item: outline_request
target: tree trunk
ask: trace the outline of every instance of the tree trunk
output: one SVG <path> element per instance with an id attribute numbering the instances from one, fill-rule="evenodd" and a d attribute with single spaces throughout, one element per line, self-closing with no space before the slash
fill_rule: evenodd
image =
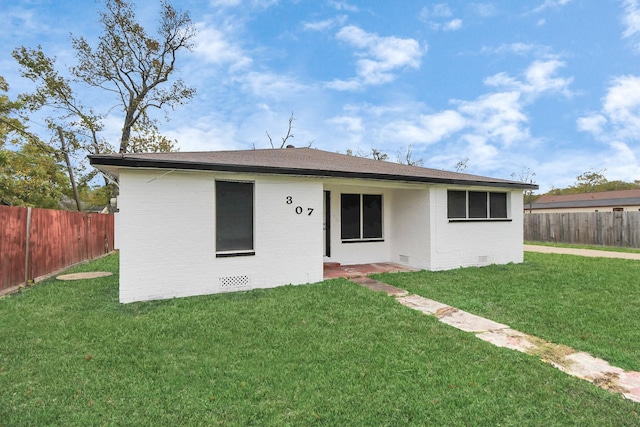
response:
<path id="1" fill-rule="evenodd" d="M 130 137 L 132 124 L 135 111 L 131 109 L 128 109 L 124 122 L 124 126 L 123 126 L 120 146 L 119 153 L 127 153 L 128 151 Z"/>
<path id="2" fill-rule="evenodd" d="M 72 187 L 74 197 L 78 211 L 82 211 L 81 204 L 78 192 L 70 159 L 66 146 L 62 129 L 59 125 L 57 128 L 58 133 L 61 143 L 61 147 L 64 157 Z"/>

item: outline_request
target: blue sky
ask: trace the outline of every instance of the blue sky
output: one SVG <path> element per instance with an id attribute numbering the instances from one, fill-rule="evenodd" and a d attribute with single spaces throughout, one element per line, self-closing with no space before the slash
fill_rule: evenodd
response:
<path id="1" fill-rule="evenodd" d="M 288 118 L 294 112 L 293 144 L 334 151 L 368 152 L 373 147 L 388 153 L 392 161 L 411 144 L 415 158 L 423 158 L 425 166 L 453 171 L 460 160 L 468 158 L 468 173 L 506 178 L 530 168 L 542 192 L 574 183 L 576 176 L 587 170 L 605 170 L 607 179 L 640 180 L 640 0 L 421 1 L 291 0 L 174 0 L 175 7 L 189 11 L 199 31 L 194 50 L 179 57 L 179 76 L 199 91 L 192 102 L 170 113 L 171 120 L 160 123 L 163 134 L 178 139 L 181 151 L 259 148 L 270 147 L 265 130 L 276 140 L 286 133 Z M 61 65 L 74 65 L 69 33 L 95 40 L 100 30 L 97 22 L 100 5 L 93 1 L 0 0 L 0 74 L 9 82 L 13 94 L 32 89 L 20 76 L 10 53 L 15 46 L 40 46 Z M 137 1 L 136 12 L 149 31 L 156 25 L 159 8 L 156 1 Z M 115 143 L 118 139 L 122 116 L 115 109 L 106 121 L 106 136 Z M 83 97 L 106 112 L 115 105 L 116 101 L 82 88 Z M 46 132 L 34 122 L 32 132 Z"/>

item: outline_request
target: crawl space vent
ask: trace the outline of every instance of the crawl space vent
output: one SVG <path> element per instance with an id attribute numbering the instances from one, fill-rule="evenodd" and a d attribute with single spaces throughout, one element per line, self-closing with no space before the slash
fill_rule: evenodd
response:
<path id="1" fill-rule="evenodd" d="M 479 256 L 478 258 L 478 262 L 482 264 L 487 264 L 488 262 L 488 256 Z"/>
<path id="2" fill-rule="evenodd" d="M 399 260 L 401 263 L 408 264 L 409 262 L 409 256 L 405 255 L 399 255 Z"/>
<path id="3" fill-rule="evenodd" d="M 229 289 L 246 288 L 250 286 L 250 281 L 248 276 L 228 276 L 226 277 L 219 277 L 219 287 L 222 289 Z"/>

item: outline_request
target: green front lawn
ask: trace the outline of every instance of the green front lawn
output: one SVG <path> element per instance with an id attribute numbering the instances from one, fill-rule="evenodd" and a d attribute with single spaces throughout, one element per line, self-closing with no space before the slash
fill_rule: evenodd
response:
<path id="1" fill-rule="evenodd" d="M 640 371 L 640 261 L 634 260 L 583 257 L 570 255 L 531 253 L 525 252 L 525 264 L 468 268 L 437 272 L 421 272 L 378 276 L 379 280 L 402 288 L 414 293 L 508 325 L 515 329 L 559 344 L 563 344 L 605 359 L 615 365 L 628 370 Z"/>
<path id="2" fill-rule="evenodd" d="M 312 285 L 123 305 L 117 302 L 117 276 L 70 282 L 50 280 L 0 301 L 0 425 L 88 426 L 93 425 L 159 426 L 198 425 L 305 425 L 486 425 L 521 426 L 525 425 L 628 426 L 640 424 L 639 405 L 569 376 L 528 355 L 496 347 L 398 304 L 391 298 L 343 280 L 332 280 Z M 118 256 L 111 256 L 73 270 L 118 270 Z M 533 272 L 555 267 L 554 259 L 529 259 L 525 267 Z M 475 268 L 473 279 L 489 274 Z M 420 282 L 419 275 L 397 275 Z M 502 276 L 501 269 L 493 269 L 495 279 Z"/>

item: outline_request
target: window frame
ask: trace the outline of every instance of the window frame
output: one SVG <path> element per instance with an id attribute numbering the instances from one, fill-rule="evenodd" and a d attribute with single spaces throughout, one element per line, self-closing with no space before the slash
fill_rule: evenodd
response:
<path id="1" fill-rule="evenodd" d="M 356 243 L 379 242 L 384 242 L 384 199 L 383 194 L 357 193 L 340 193 L 340 237 L 342 243 Z M 358 223 L 358 237 L 345 237 L 344 219 L 345 217 L 343 209 L 344 201 L 345 196 L 349 197 L 358 196 L 358 210 L 359 214 Z M 367 232 L 371 234 L 371 224 L 367 225 L 365 221 L 369 215 L 365 215 L 366 210 L 365 203 L 365 197 L 370 198 L 378 198 L 379 202 L 379 215 L 377 208 L 375 212 L 375 223 L 372 228 L 378 229 L 377 223 L 379 218 L 379 238 L 377 234 L 366 237 Z"/>
<path id="2" fill-rule="evenodd" d="M 449 222 L 512 222 L 509 197 L 510 192 L 506 191 L 496 191 L 469 189 L 447 189 L 447 218 Z M 464 203 L 464 216 L 461 215 L 460 202 Z M 484 206 L 478 204 L 482 194 L 485 202 Z M 460 197 L 460 193 L 464 193 L 464 202 Z M 454 200 L 454 194 L 458 194 Z M 496 207 L 494 203 L 500 203 Z M 472 207 L 472 203 L 477 204 Z M 504 198 L 504 203 L 501 199 Z"/>
<path id="3" fill-rule="evenodd" d="M 255 255 L 255 227 L 256 223 L 255 216 L 255 182 L 251 181 L 226 179 L 216 179 L 214 183 L 214 201 L 215 207 L 214 224 L 215 236 L 214 241 L 216 258 L 234 257 L 241 256 L 251 256 Z M 218 186 L 219 183 L 228 184 L 236 184 L 251 185 L 251 241 L 250 248 L 241 248 L 219 249 L 220 242 L 219 241 L 219 228 L 221 220 L 218 197 L 220 193 Z"/>

